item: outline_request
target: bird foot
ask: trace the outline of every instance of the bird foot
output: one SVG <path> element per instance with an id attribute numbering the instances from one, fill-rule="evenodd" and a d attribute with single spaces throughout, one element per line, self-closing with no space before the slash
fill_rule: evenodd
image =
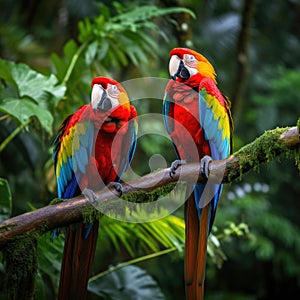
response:
<path id="1" fill-rule="evenodd" d="M 177 160 L 173 161 L 170 168 L 169 175 L 172 179 L 174 175 L 175 175 L 176 171 L 178 168 L 179 167 L 184 164 L 186 164 L 186 161 L 184 160 Z"/>
<path id="2" fill-rule="evenodd" d="M 93 190 L 89 189 L 90 188 L 85 188 L 82 192 L 83 195 L 92 203 L 96 203 L 98 198 L 98 197 Z"/>
<path id="3" fill-rule="evenodd" d="M 107 186 L 108 188 L 113 187 L 116 191 L 117 193 L 118 191 L 119 196 L 122 196 L 123 192 L 123 187 L 121 183 L 117 182 L 110 182 Z"/>
<path id="4" fill-rule="evenodd" d="M 206 155 L 200 160 L 200 173 L 206 176 L 207 179 L 209 176 L 210 171 L 209 168 L 209 164 L 211 163 L 212 159 L 210 156 Z"/>

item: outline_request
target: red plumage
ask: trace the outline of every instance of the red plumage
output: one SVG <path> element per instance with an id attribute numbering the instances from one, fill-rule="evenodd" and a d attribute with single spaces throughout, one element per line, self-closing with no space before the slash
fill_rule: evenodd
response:
<path id="1" fill-rule="evenodd" d="M 85 105 L 72 115 L 66 118 L 60 128 L 54 144 L 54 159 L 58 185 L 58 195 L 62 198 L 71 198 L 80 194 L 84 189 L 97 190 L 112 182 L 118 181 L 130 163 L 134 152 L 136 139 L 137 114 L 134 107 L 130 105 L 126 92 L 120 84 L 114 80 L 102 77 L 97 77 L 92 82 L 93 91 L 91 104 Z M 93 224 L 86 224 L 80 223 L 69 227 L 65 242 L 58 299 L 85 299 L 87 294 L 87 287 L 90 268 L 94 257 L 98 233 L 98 221 L 94 219 Z"/>
<path id="2" fill-rule="evenodd" d="M 207 176 L 209 161 L 223 159 L 229 155 L 231 150 L 231 139 L 232 123 L 230 111 L 230 102 L 217 88 L 214 68 L 204 56 L 192 50 L 185 48 L 176 48 L 170 51 L 169 69 L 172 80 L 167 84 L 163 110 L 166 128 L 174 144 L 178 157 L 187 162 L 199 162 Z M 204 286 L 206 257 L 207 239 L 213 224 L 218 202 L 222 189 L 222 184 L 193 184 L 187 186 L 185 209 L 186 235 L 185 248 L 185 272 L 186 294 L 187 299 L 192 300 L 204 299 Z"/>

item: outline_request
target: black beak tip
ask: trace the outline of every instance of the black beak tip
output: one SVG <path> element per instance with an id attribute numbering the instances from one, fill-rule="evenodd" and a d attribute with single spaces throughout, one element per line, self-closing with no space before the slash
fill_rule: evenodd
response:
<path id="1" fill-rule="evenodd" d="M 177 77 L 183 80 L 184 81 L 190 78 L 190 74 L 188 70 L 184 65 L 183 61 L 181 60 L 176 73 L 172 76 L 172 80 L 173 78 L 176 82 L 176 79 Z"/>

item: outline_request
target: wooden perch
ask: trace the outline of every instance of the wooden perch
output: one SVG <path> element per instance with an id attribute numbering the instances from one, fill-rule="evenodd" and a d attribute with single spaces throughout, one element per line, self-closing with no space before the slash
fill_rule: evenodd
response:
<path id="1" fill-rule="evenodd" d="M 298 127 L 276 129 L 267 131 L 253 142 L 245 146 L 228 158 L 224 160 L 211 162 L 210 167 L 210 172 L 213 176 L 222 170 L 222 182 L 227 183 L 241 177 L 243 174 L 265 162 L 269 162 L 279 155 L 293 151 L 299 156 L 300 140 Z M 88 199 L 82 195 L 77 197 L 30 212 L 17 216 L 0 223 L 0 248 L 4 247 L 8 243 L 31 234 L 36 233 L 41 234 L 59 227 L 63 227 L 83 220 L 83 215 L 86 210 L 91 210 L 93 206 Z M 184 181 L 195 180 L 199 182 L 205 182 L 207 179 L 199 173 L 199 163 L 193 163 L 180 166 L 173 177 L 169 177 L 169 168 L 164 169 L 147 175 L 123 185 L 124 194 L 141 191 L 149 192 L 179 180 Z M 95 193 L 97 194 L 99 202 L 109 204 L 116 196 L 113 191 L 106 188 Z"/>

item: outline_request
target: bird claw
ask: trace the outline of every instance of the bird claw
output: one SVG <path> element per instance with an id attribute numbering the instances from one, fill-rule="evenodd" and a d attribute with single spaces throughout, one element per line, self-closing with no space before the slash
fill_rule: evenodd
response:
<path id="1" fill-rule="evenodd" d="M 176 171 L 178 168 L 179 167 L 184 164 L 186 164 L 186 161 L 184 160 L 177 160 L 173 161 L 170 168 L 169 175 L 172 179 L 174 175 L 175 175 Z"/>
<path id="2" fill-rule="evenodd" d="M 210 171 L 209 169 L 209 165 L 212 160 L 212 158 L 210 156 L 206 155 L 200 160 L 200 173 L 206 176 L 207 179 L 209 176 Z"/>
<path id="3" fill-rule="evenodd" d="M 110 182 L 107 186 L 108 188 L 112 187 L 118 192 L 119 196 L 122 196 L 123 192 L 123 187 L 121 183 L 117 182 Z"/>
<path id="4" fill-rule="evenodd" d="M 85 188 L 82 192 L 83 195 L 92 203 L 96 203 L 98 198 L 94 191 L 88 188 Z"/>

